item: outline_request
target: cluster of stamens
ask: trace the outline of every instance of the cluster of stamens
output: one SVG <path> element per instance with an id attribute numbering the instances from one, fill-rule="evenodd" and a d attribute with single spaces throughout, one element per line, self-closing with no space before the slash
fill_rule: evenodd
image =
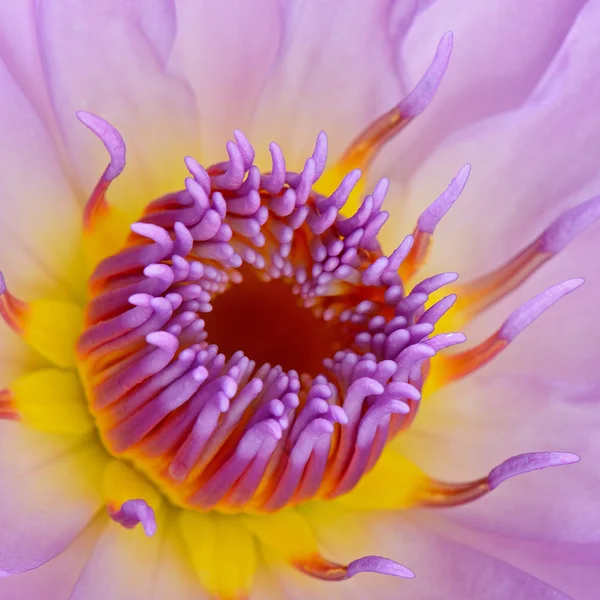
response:
<path id="1" fill-rule="evenodd" d="M 186 180 L 186 189 L 153 201 L 136 224 L 125 248 L 101 262 L 90 278 L 85 332 L 80 337 L 77 350 L 91 408 L 106 446 L 115 454 L 126 457 L 158 483 L 176 503 L 201 508 L 273 510 L 317 496 L 331 497 L 350 491 L 378 459 L 388 439 L 415 415 L 428 360 L 440 349 L 464 340 L 458 333 L 431 337 L 435 323 L 452 304 L 452 296 L 424 311 L 429 294 L 455 279 L 454 273 L 428 278 L 407 294 L 397 271 L 413 244 L 411 235 L 388 257 L 383 255 L 376 237 L 389 215 L 381 209 L 389 183 L 382 179 L 348 219 L 339 214 L 361 174 L 352 170 L 328 198 L 313 192 L 313 186 L 325 168 L 327 139 L 322 132 L 301 173 L 288 173 L 280 147 L 271 144 L 272 171 L 263 175 L 254 164 L 254 149 L 240 132 L 227 145 L 229 160 L 206 170 L 190 157 L 185 162 L 192 176 Z M 201 314 L 211 312 L 214 299 L 242 281 L 242 269 L 251 267 L 262 282 L 278 280 L 288 285 L 300 304 L 338 332 L 339 343 L 318 374 L 300 373 L 270 364 L 258 365 L 240 350 L 226 357 L 211 340 Z"/>

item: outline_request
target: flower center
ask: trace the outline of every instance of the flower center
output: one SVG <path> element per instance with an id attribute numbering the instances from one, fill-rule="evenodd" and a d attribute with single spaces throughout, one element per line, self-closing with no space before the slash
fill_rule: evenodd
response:
<path id="1" fill-rule="evenodd" d="M 314 311 L 304 305 L 293 286 L 280 280 L 268 281 L 261 280 L 254 269 L 241 267 L 240 272 L 243 277 L 242 281 L 214 299 L 212 311 L 203 315 L 208 340 L 216 345 L 228 359 L 237 351 L 241 351 L 258 364 L 280 365 L 284 370 L 294 369 L 299 372 L 314 377 L 323 371 L 323 360 L 350 344 L 349 335 L 340 327 L 317 316 Z"/>
<path id="2" fill-rule="evenodd" d="M 339 215 L 361 173 L 352 170 L 329 197 L 312 190 L 326 164 L 326 137 L 322 133 L 301 174 L 287 171 L 279 146 L 271 144 L 272 170 L 263 175 L 253 163 L 254 149 L 240 132 L 228 146 L 229 161 L 204 169 L 193 158 L 185 159 L 191 174 L 185 189 L 149 203 L 122 250 L 100 262 L 90 278 L 85 328 L 76 348 L 89 404 L 107 449 L 142 469 L 177 504 L 202 510 L 271 511 L 315 497 L 330 498 L 350 491 L 376 463 L 387 441 L 414 418 L 429 359 L 440 349 L 464 340 L 460 335 L 431 336 L 436 321 L 450 304 L 423 309 L 430 294 L 457 277 L 451 273 L 429 278 L 407 294 L 397 271 L 414 244 L 410 235 L 390 257 L 384 256 L 376 238 L 388 215 L 381 209 L 389 181 L 381 180 L 351 218 Z"/>

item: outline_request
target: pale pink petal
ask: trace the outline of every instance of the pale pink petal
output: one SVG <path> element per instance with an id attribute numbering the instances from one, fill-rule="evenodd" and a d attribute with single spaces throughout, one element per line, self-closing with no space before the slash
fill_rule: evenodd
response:
<path id="1" fill-rule="evenodd" d="M 395 513 L 358 513 L 318 520 L 319 537 L 328 554 L 345 561 L 358 553 L 390 556 L 408 566 L 416 573 L 411 581 L 371 574 L 364 574 L 336 584 L 335 589 L 340 598 L 355 599 L 389 600 L 405 597 L 415 600 L 450 600 L 468 598 L 483 600 L 569 600 L 567 595 L 519 569 L 465 544 L 434 533 L 421 526 L 411 523 L 409 514 Z M 309 579 L 281 565 L 274 565 L 273 573 L 292 600 L 327 598 L 331 597 L 333 584 Z"/>
<path id="2" fill-rule="evenodd" d="M 0 60 L 0 134 L 4 150 L 2 156 L 2 176 L 0 180 L 0 245 L 1 267 L 8 283 L 17 295 L 33 295 L 52 292 L 65 296 L 77 294 L 80 288 L 74 273 L 75 248 L 79 241 L 80 229 L 79 223 L 81 206 L 78 202 L 56 157 L 56 146 L 37 113 L 15 81 L 5 63 Z"/>
<path id="3" fill-rule="evenodd" d="M 266 561 L 262 554 L 269 553 L 268 549 L 263 548 L 261 554 L 262 561 L 257 571 L 249 600 L 290 600 L 290 596 L 286 592 L 274 574 L 273 570 L 266 564 Z"/>
<path id="4" fill-rule="evenodd" d="M 59 438 L 30 430 L 17 423 L 2 421 L 0 425 L 0 488 L 4 491 L 0 496 L 0 570 L 6 574 L 14 574 L 36 568 L 56 556 L 71 544 L 100 508 L 102 502 L 99 492 L 99 470 L 94 448 L 75 439 Z"/>
<path id="5" fill-rule="evenodd" d="M 68 598 L 71 591 L 90 555 L 101 529 L 101 520 L 96 518 L 68 548 L 55 558 L 35 569 L 21 574 L 0 578 L 0 598 L 6 598 L 12 600 L 39 600 L 42 589 L 44 596 L 50 600 L 60 600 Z"/>
<path id="6" fill-rule="evenodd" d="M 9 387 L 13 380 L 27 372 L 46 365 L 45 361 L 36 353 L 7 325 L 2 320 L 0 323 L 0 390 Z"/>
<path id="7" fill-rule="evenodd" d="M 203 600 L 207 598 L 193 574 L 187 558 L 183 552 L 175 535 L 175 527 L 164 519 L 159 520 L 159 529 L 153 537 L 147 537 L 141 527 L 127 529 L 114 522 L 107 522 L 92 552 L 88 563 L 83 570 L 71 593 L 70 600 L 126 600 L 141 598 L 152 600 L 161 600 L 165 598 L 175 598 L 179 600 Z"/>
<path id="8" fill-rule="evenodd" d="M 528 473 L 505 482 L 485 497 L 473 503 L 444 511 L 445 515 L 482 530 L 540 540 L 554 540 L 572 542 L 600 542 L 600 514 L 597 507 L 597 499 L 600 493 L 600 472 L 597 467 L 600 456 L 600 442 L 596 433 L 600 425 L 600 413 L 598 401 L 598 384 L 594 389 L 581 385 L 540 380 L 530 376 L 486 376 L 482 373 L 443 389 L 423 402 L 420 413 L 409 431 L 397 439 L 397 448 L 432 476 L 447 481 L 467 481 L 481 477 L 510 456 L 528 452 L 547 451 L 572 452 L 581 456 L 581 462 L 552 469 Z"/>
<path id="9" fill-rule="evenodd" d="M 16 83 L 22 90 L 50 133 L 56 148 L 57 157 L 72 182 L 76 185 L 75 171 L 68 159 L 64 142 L 61 138 L 58 126 L 48 92 L 43 72 L 34 15 L 36 0 L 23 0 L 17 3 L 10 2 L 0 3 L 0 56 L 6 65 Z"/>
<path id="10" fill-rule="evenodd" d="M 412 522 L 432 532 L 462 543 L 500 559 L 517 567 L 557 588 L 562 590 L 578 600 L 596 600 L 598 587 L 600 583 L 600 570 L 597 568 L 600 560 L 600 543 L 579 544 L 562 542 L 534 541 L 483 532 L 457 523 L 444 517 L 445 512 L 414 511 L 409 515 Z"/>
<path id="11" fill-rule="evenodd" d="M 46 112 L 50 105 L 44 83 L 35 29 L 34 8 L 34 0 L 24 0 L 18 3 L 1 3 L 0 8 L 0 55 L 20 87 L 39 111 Z"/>
<path id="12" fill-rule="evenodd" d="M 596 117 L 600 93 L 600 83 L 591 65 L 600 48 L 600 41 L 595 33 L 595 24 L 600 16 L 600 2 L 593 0 L 581 11 L 560 50 L 535 90 L 521 107 L 478 123 L 451 136 L 434 151 L 411 180 L 406 195 L 410 200 L 392 207 L 393 216 L 412 227 L 425 203 L 436 197 L 460 166 L 466 162 L 472 163 L 470 178 L 461 197 L 436 230 L 435 245 L 428 268 L 435 272 L 450 268 L 459 272 L 464 279 L 498 266 L 535 237 L 564 209 L 589 198 L 588 184 L 597 178 L 596 152 L 600 144 L 600 126 Z"/>
<path id="13" fill-rule="evenodd" d="M 57 148 L 36 111 L 12 77 L 12 73 L 0 59 L 0 78 L 2 85 L 0 96 L 0 127 L 5 145 L 2 176 L 0 182 L 2 197 L 0 204 L 0 266 L 14 292 L 28 299 L 42 294 L 55 293 L 64 296 L 70 296 L 78 291 L 78 283 L 70 270 L 73 266 L 72 255 L 79 240 L 80 207 L 56 156 Z M 5 387 L 18 375 L 41 364 L 40 359 L 5 323 L 0 322 L 0 387 Z"/>
<path id="14" fill-rule="evenodd" d="M 252 138 L 280 143 L 292 168 L 301 167 L 303 159 L 311 154 L 316 136 L 322 128 L 328 133 L 331 161 L 374 118 L 399 101 L 403 91 L 394 69 L 394 54 L 414 12 L 414 2 L 372 1 L 352 0 L 346 2 L 311 0 L 304 2 L 286 2 L 285 23 L 279 59 L 272 69 L 261 98 Z M 436 45 L 435 41 L 428 50 L 432 55 Z"/>
<path id="15" fill-rule="evenodd" d="M 416 168 L 452 132 L 491 115 L 515 108 L 523 102 L 534 88 L 556 53 L 585 1 L 535 0 L 524 2 L 517 0 L 491 0 L 484 2 L 476 0 L 449 0 L 433 3 L 418 15 L 408 33 L 404 44 L 398 50 L 398 70 L 410 86 L 416 83 L 430 60 L 430 49 L 445 31 L 453 30 L 455 42 L 450 65 L 434 101 L 426 113 L 412 124 L 389 149 L 381 163 L 394 172 L 400 182 L 408 179 Z M 470 157 L 468 162 L 475 161 L 475 157 Z"/>
<path id="16" fill-rule="evenodd" d="M 35 109 L 46 126 L 52 133 L 58 151 L 62 153 L 61 141 L 57 135 L 58 130 L 44 80 L 35 26 L 34 9 L 35 0 L 23 0 L 17 3 L 0 3 L 0 55 L 15 80 Z"/>
<path id="17" fill-rule="evenodd" d="M 172 71 L 183 74 L 195 93 L 200 123 L 200 132 L 201 158 L 208 164 L 218 162 L 225 158 L 225 142 L 232 137 L 235 129 L 240 129 L 248 135 L 249 129 L 260 93 L 282 43 L 284 5 L 278 0 L 259 0 L 251 2 L 236 0 L 225 0 L 218 2 L 190 2 L 186 0 L 176 0 L 175 6 L 177 13 L 177 34 L 169 64 Z"/>
<path id="18" fill-rule="evenodd" d="M 181 187 L 185 172 L 183 157 L 196 149 L 198 133 L 193 95 L 186 82 L 168 73 L 168 62 L 176 31 L 175 9 L 169 0 L 154 0 L 142 3 L 111 0 L 101 2 L 81 3 L 75 0 L 62 0 L 58 2 L 37 2 L 36 21 L 45 78 L 54 109 L 71 158 L 77 169 L 86 190 L 91 191 L 107 162 L 103 147 L 76 120 L 75 111 L 86 110 L 104 118 L 120 130 L 128 146 L 128 165 L 124 172 L 111 188 L 110 198 L 115 202 L 139 205 L 167 191 Z"/>

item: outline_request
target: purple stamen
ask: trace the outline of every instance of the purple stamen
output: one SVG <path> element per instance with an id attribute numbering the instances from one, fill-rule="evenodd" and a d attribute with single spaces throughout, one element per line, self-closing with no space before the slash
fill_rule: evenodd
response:
<path id="1" fill-rule="evenodd" d="M 110 156 L 110 163 L 106 169 L 102 177 L 108 181 L 112 181 L 121 173 L 125 166 L 126 162 L 126 150 L 124 141 L 118 130 L 102 118 L 84 111 L 78 111 L 76 115 L 80 122 L 92 131 L 103 143 Z"/>
<path id="2" fill-rule="evenodd" d="M 415 117 L 422 113 L 430 104 L 439 86 L 444 75 L 449 62 L 453 44 L 453 36 L 452 32 L 446 32 L 442 37 L 439 43 L 432 62 L 425 73 L 415 87 L 404 100 L 399 103 L 398 108 L 401 115 L 408 117 Z"/>
<path id="3" fill-rule="evenodd" d="M 458 273 L 441 273 L 428 278 L 422 281 L 414 287 L 411 293 L 424 293 L 429 295 L 438 290 L 442 287 L 451 283 L 452 283 L 458 279 Z"/>
<path id="4" fill-rule="evenodd" d="M 465 164 L 459 171 L 446 190 L 422 213 L 417 222 L 417 229 L 425 233 L 433 234 L 436 227 L 452 206 L 461 194 L 467 182 L 471 168 L 469 164 Z"/>
<path id="5" fill-rule="evenodd" d="M 203 167 L 192 157 L 186 157 L 184 161 L 190 173 L 201 187 L 207 195 L 210 194 L 211 185 L 210 184 L 210 177 Z"/>
<path id="6" fill-rule="evenodd" d="M 342 208 L 347 201 L 352 191 L 363 174 L 359 169 L 354 169 L 344 176 L 343 180 L 333 194 L 327 198 L 325 197 L 318 198 L 316 205 L 319 210 L 321 210 L 331 205 L 338 209 Z"/>
<path id="7" fill-rule="evenodd" d="M 446 348 L 456 345 L 464 343 L 466 340 L 466 336 L 461 333 L 450 333 L 446 334 L 440 334 L 432 337 L 427 340 L 427 345 L 437 352 Z"/>
<path id="8" fill-rule="evenodd" d="M 415 576 L 412 571 L 400 564 L 389 559 L 377 556 L 369 556 L 363 557 L 352 562 L 346 566 L 326 560 L 319 555 L 314 555 L 303 561 L 299 561 L 296 565 L 302 571 L 312 576 L 329 581 L 342 581 L 350 578 L 360 573 L 369 572 L 410 579 Z"/>
<path id="9" fill-rule="evenodd" d="M 154 510 L 142 499 L 132 499 L 124 502 L 119 509 L 114 509 L 109 507 L 108 511 L 111 518 L 116 522 L 129 530 L 141 523 L 145 533 L 150 537 L 156 533 L 156 520 Z"/>
<path id="10" fill-rule="evenodd" d="M 244 171 L 248 171 L 252 166 L 254 161 L 255 155 L 254 149 L 243 133 L 238 130 L 234 130 L 234 136 L 238 147 L 243 158 Z"/>
<path id="11" fill-rule="evenodd" d="M 581 286 L 585 281 L 581 278 L 569 280 L 553 286 L 542 292 L 511 314 L 498 332 L 498 337 L 503 340 L 510 342 L 552 305 L 566 295 Z"/>
<path id="12" fill-rule="evenodd" d="M 275 143 L 271 143 L 269 147 L 272 159 L 272 170 L 270 174 L 261 177 L 261 185 L 269 194 L 278 194 L 283 188 L 286 178 L 286 167 L 285 162 L 281 148 Z M 291 188 L 286 193 L 291 193 L 295 196 Z"/>
<path id="13" fill-rule="evenodd" d="M 424 312 L 422 316 L 419 319 L 419 323 L 430 323 L 435 325 L 449 309 L 453 306 L 456 301 L 457 297 L 455 294 L 450 294 L 437 302 Z"/>
<path id="14" fill-rule="evenodd" d="M 351 562 L 347 567 L 347 577 L 349 578 L 359 573 L 368 572 L 389 575 L 402 578 L 411 579 L 415 577 L 414 573 L 406 567 L 392 560 L 377 556 L 367 556 Z"/>
<path id="15" fill-rule="evenodd" d="M 559 252 L 576 237 L 596 221 L 600 218 L 600 196 L 589 200 L 568 210 L 555 220 L 546 230 L 539 239 L 539 251 L 554 254 Z"/>
<path id="16" fill-rule="evenodd" d="M 312 157 L 315 163 L 315 178 L 317 179 L 321 176 L 325 169 L 327 161 L 328 147 L 328 142 L 326 133 L 322 130 L 318 135 Z"/>
<path id="17" fill-rule="evenodd" d="M 559 466 L 579 462 L 580 458 L 577 454 L 558 452 L 539 452 L 535 453 L 527 453 L 514 456 L 508 459 L 492 470 L 489 474 L 487 479 L 490 491 L 494 489 L 503 482 L 515 476 L 528 472 L 554 466 Z"/>

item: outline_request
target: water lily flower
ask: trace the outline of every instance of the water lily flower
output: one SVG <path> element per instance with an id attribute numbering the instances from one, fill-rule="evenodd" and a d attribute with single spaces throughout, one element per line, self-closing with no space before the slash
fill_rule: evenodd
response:
<path id="1" fill-rule="evenodd" d="M 600 576 L 597 374 L 599 351 L 597 247 L 600 209 L 597 35 L 600 1 L 288 0 L 22 1 L 0 5 L 1 254 L 0 533 L 0 598 L 55 600 L 357 598 L 524 600 L 595 599 Z"/>

